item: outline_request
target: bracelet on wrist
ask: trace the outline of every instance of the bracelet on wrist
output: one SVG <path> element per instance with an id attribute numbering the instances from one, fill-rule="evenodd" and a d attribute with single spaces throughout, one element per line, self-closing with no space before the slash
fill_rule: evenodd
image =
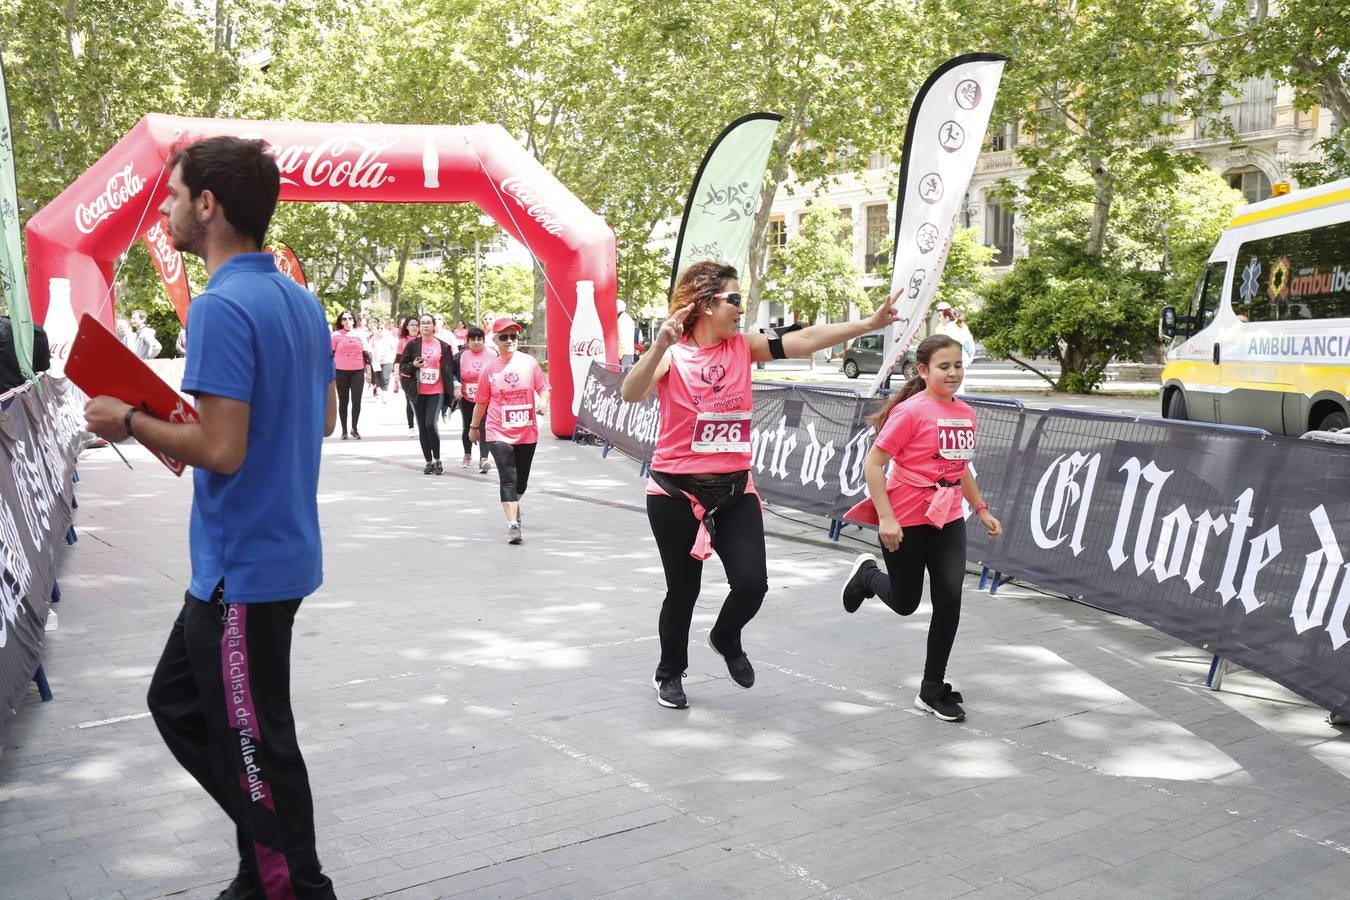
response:
<path id="1" fill-rule="evenodd" d="M 988 503 L 982 501 L 973 506 L 972 512 L 977 515 L 981 512 L 989 509 Z"/>
<path id="2" fill-rule="evenodd" d="M 128 436 L 135 438 L 132 426 L 132 420 L 134 415 L 138 410 L 134 407 L 129 407 L 124 416 L 124 428 Z"/>

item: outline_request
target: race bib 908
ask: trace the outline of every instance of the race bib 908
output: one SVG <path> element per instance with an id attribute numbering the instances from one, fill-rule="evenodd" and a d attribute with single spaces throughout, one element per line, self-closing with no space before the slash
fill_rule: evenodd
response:
<path id="1" fill-rule="evenodd" d="M 733 411 L 720 413 L 702 413 L 697 416 L 691 448 L 694 453 L 749 453 L 751 449 L 751 413 L 747 411 Z"/>
<path id="2" fill-rule="evenodd" d="M 939 454 L 942 458 L 950 460 L 969 460 L 973 458 L 975 446 L 975 431 L 974 422 L 969 419 L 938 419 L 936 423 L 939 449 Z"/>
<path id="3" fill-rule="evenodd" d="M 527 428 L 534 423 L 534 405 L 509 405 L 503 406 L 503 426 L 509 429 L 520 429 Z"/>

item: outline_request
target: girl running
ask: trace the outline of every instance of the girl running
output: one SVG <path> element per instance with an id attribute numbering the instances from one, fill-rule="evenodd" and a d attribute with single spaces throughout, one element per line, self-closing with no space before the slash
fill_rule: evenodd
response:
<path id="1" fill-rule="evenodd" d="M 435 322 L 431 315 L 423 314 L 419 320 L 420 336 L 409 340 L 402 355 L 401 374 L 406 382 L 413 381 L 414 405 L 420 445 L 426 464 L 423 473 L 429 475 L 443 475 L 443 467 L 440 457 L 440 439 L 438 429 L 438 417 L 443 404 L 453 391 L 453 353 L 448 344 L 434 336 Z"/>
<path id="2" fill-rule="evenodd" d="M 387 328 L 384 323 L 377 321 L 370 343 L 370 347 L 373 358 L 372 375 L 374 386 L 374 394 L 382 403 L 387 401 L 387 394 L 391 386 L 394 363 L 398 350 L 398 340 L 391 326 Z"/>
<path id="3" fill-rule="evenodd" d="M 364 333 L 356 329 L 356 319 L 351 311 L 342 311 L 334 323 L 332 346 L 336 371 L 336 385 L 338 398 L 342 440 L 348 440 L 348 409 L 350 403 L 351 413 L 351 438 L 361 440 L 358 426 L 367 367 L 370 363 L 370 356 L 366 344 Z"/>
<path id="4" fill-rule="evenodd" d="M 725 659 L 731 679 L 746 689 L 754 685 L 754 670 L 741 644 L 742 631 L 756 614 L 767 591 L 767 569 L 762 512 L 750 475 L 752 406 L 751 371 L 754 362 L 791 357 L 805 358 L 818 351 L 888 325 L 896 318 L 891 297 L 866 320 L 810 326 L 771 340 L 763 334 L 741 334 L 742 300 L 734 267 L 703 261 L 689 267 L 681 276 L 670 301 L 671 317 L 662 325 L 651 350 L 627 373 L 621 389 L 624 400 L 637 403 L 655 387 L 660 401 L 660 427 L 646 492 L 647 512 L 665 573 L 666 589 L 659 620 L 661 655 L 653 681 L 661 706 L 684 709 L 688 702 L 681 683 L 687 667 L 690 623 L 700 588 L 703 563 L 715 550 L 721 559 L 731 589 L 709 636 L 710 647 Z"/>
<path id="5" fill-rule="evenodd" d="M 478 381 L 483 369 L 494 357 L 485 348 L 485 335 L 481 328 L 474 326 L 466 329 L 466 346 L 456 357 L 456 377 L 455 396 L 458 401 L 463 425 L 462 440 L 464 453 L 461 467 L 467 469 L 472 465 L 472 450 L 474 442 L 469 435 L 477 399 Z M 486 473 L 490 467 L 487 442 L 479 437 L 479 473 Z"/>
<path id="6" fill-rule="evenodd" d="M 415 379 L 404 378 L 402 374 L 402 365 L 403 353 L 408 342 L 415 338 L 420 338 L 420 328 L 419 317 L 410 316 L 404 319 L 398 334 L 397 352 L 394 363 L 399 374 L 399 383 L 404 391 L 407 424 L 410 436 L 416 436 L 415 421 L 416 416 L 415 405 L 417 387 Z"/>
<path id="7" fill-rule="evenodd" d="M 501 504 L 508 524 L 508 543 L 519 544 L 523 541 L 519 508 L 520 497 L 525 493 L 538 439 L 536 417 L 546 412 L 549 396 L 547 382 L 538 364 L 531 355 L 517 350 L 521 325 L 504 316 L 496 320 L 492 327 L 498 347 L 498 356 L 486 364 L 480 373 L 475 405 L 469 432 L 471 440 L 481 440 L 486 419 L 486 442 L 499 471 Z"/>
<path id="8" fill-rule="evenodd" d="M 922 597 L 925 568 L 929 574 L 932 612 L 923 677 L 914 705 L 948 722 L 965 719 L 961 695 L 943 680 L 958 626 L 966 561 L 966 533 L 961 497 L 968 502 L 991 538 L 999 538 L 1003 529 L 982 498 L 973 472 L 967 468 L 975 449 L 976 411 L 955 396 L 963 379 L 962 344 L 947 335 L 934 335 L 919 343 L 916 354 L 919 375 L 905 383 L 870 421 L 879 434 L 863 465 L 869 497 L 844 515 L 849 520 L 877 525 L 887 572 L 881 572 L 872 553 L 859 555 L 840 594 L 845 611 L 853 614 L 867 597 L 876 596 L 902 617 L 914 613 Z"/>

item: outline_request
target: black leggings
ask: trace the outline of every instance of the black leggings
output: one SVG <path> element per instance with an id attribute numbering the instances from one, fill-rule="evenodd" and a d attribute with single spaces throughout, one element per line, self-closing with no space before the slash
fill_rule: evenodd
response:
<path id="1" fill-rule="evenodd" d="M 647 494 L 647 513 L 663 565 L 667 588 L 659 619 L 661 658 L 655 673 L 659 679 L 684 674 L 688 666 L 688 642 L 692 615 L 700 592 L 703 562 L 689 555 L 699 527 L 687 498 Z M 713 546 L 722 563 L 730 588 L 710 636 L 720 650 L 733 656 L 742 652 L 741 633 L 760 608 L 767 591 L 767 565 L 762 514 L 759 498 L 747 493 L 717 513 Z"/>
<path id="2" fill-rule="evenodd" d="M 416 420 L 415 403 L 417 395 L 417 384 L 416 380 L 401 379 L 401 383 L 404 391 L 407 425 L 409 429 L 414 429 Z"/>
<path id="3" fill-rule="evenodd" d="M 336 375 L 339 416 L 343 433 L 348 432 L 348 403 L 350 397 L 351 411 L 351 428 L 356 431 L 358 427 L 365 376 L 365 370 L 344 370 L 338 369 Z"/>
<path id="4" fill-rule="evenodd" d="M 471 455 L 473 443 L 469 436 L 470 427 L 476 404 L 461 398 L 459 404 L 463 425 L 462 435 L 461 435 L 464 454 L 466 457 Z M 486 459 L 489 453 L 488 446 L 485 439 L 479 439 L 479 451 L 480 459 Z"/>
<path id="5" fill-rule="evenodd" d="M 499 494 L 501 502 L 515 502 L 526 492 L 530 472 L 537 444 L 533 443 L 512 444 L 498 441 L 486 444 L 497 466 L 499 477 Z"/>
<path id="6" fill-rule="evenodd" d="M 426 462 L 440 459 L 440 439 L 438 429 L 438 418 L 443 400 L 441 392 L 433 394 L 416 394 L 414 400 L 419 442 Z"/>
<path id="7" fill-rule="evenodd" d="M 903 539 L 897 551 L 882 550 L 888 572 L 872 571 L 867 586 L 878 598 L 898 614 L 908 616 L 916 610 L 922 597 L 925 567 L 930 578 L 930 593 L 933 609 L 928 636 L 924 680 L 943 681 L 960 620 L 962 587 L 966 571 L 966 532 L 964 520 L 959 519 L 941 528 L 924 524 L 903 527 Z"/>

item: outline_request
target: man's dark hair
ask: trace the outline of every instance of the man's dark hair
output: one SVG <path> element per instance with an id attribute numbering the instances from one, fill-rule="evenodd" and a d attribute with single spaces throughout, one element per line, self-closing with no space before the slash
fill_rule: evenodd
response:
<path id="1" fill-rule="evenodd" d="M 194 200 L 205 190 L 210 190 L 224 211 L 226 219 L 238 232 L 254 239 L 260 248 L 277 203 L 280 186 L 280 174 L 274 158 L 263 141 L 221 136 L 200 141 L 181 150 L 174 159 L 174 166 L 182 166 L 181 178 Z"/>
<path id="2" fill-rule="evenodd" d="M 466 331 L 466 340 L 481 339 L 485 339 L 486 335 L 483 329 L 477 326 L 469 326 Z"/>

